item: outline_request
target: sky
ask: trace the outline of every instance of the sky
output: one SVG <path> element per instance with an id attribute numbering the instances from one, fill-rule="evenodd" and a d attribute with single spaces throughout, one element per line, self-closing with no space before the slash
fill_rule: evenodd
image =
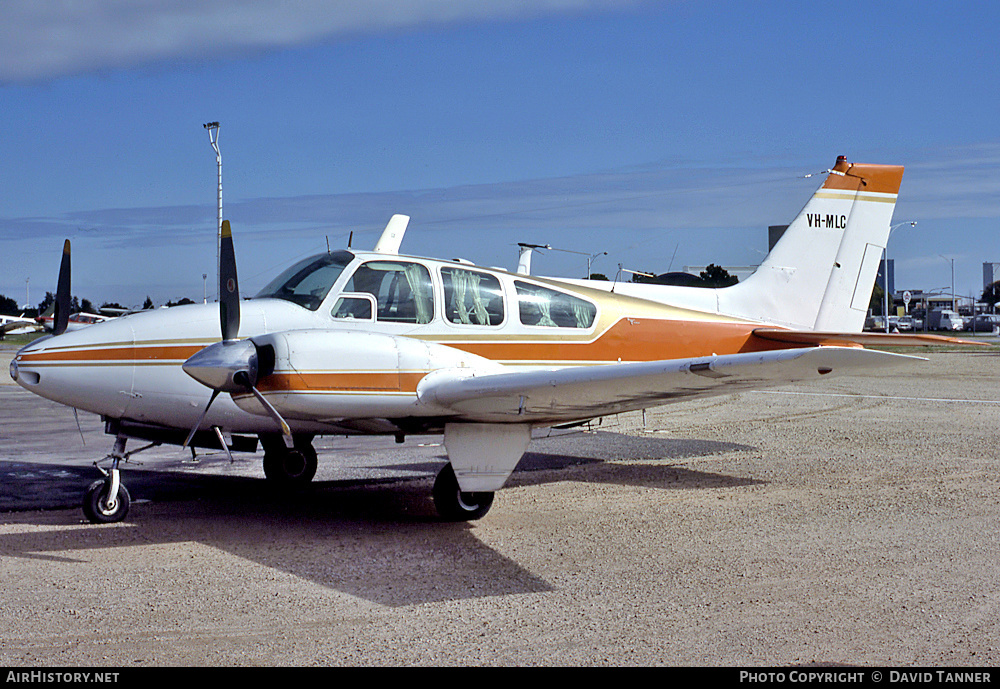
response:
<path id="1" fill-rule="evenodd" d="M 148 295 L 155 303 L 214 294 L 217 169 L 205 122 L 220 121 L 224 213 L 233 226 L 242 293 L 252 295 L 288 264 L 329 247 L 370 249 L 393 213 L 412 217 L 401 252 L 515 268 L 519 241 L 553 246 L 532 259 L 535 274 L 583 277 L 588 266 L 611 277 L 621 268 L 657 273 L 710 264 L 756 266 L 767 252 L 767 226 L 791 221 L 841 154 L 853 162 L 903 164 L 906 168 L 888 248 L 899 289 L 951 290 L 952 270 L 958 295 L 982 293 L 982 262 L 1000 262 L 1000 60 L 996 39 L 1000 2 L 735 2 L 704 0 L 183 0 L 4 0 L 0 10 L 0 294 L 36 304 L 55 286 L 63 239 L 71 239 L 75 296 L 138 307 Z"/>

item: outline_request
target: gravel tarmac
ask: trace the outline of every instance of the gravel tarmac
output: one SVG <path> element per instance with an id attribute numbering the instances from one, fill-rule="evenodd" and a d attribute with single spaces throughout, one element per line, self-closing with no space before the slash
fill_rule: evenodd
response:
<path id="1" fill-rule="evenodd" d="M 292 495 L 273 495 L 264 484 L 258 460 L 181 462 L 174 448 L 140 469 L 131 512 L 124 523 L 93 527 L 67 501 L 96 474 L 86 467 L 112 444 L 95 419 L 80 419 L 87 450 L 83 452 L 73 415 L 58 407 L 37 414 L 46 431 L 32 443 L 35 415 L 16 418 L 21 399 L 36 399 L 15 387 L 4 387 L 0 451 L 9 510 L 0 514 L 0 664 L 7 666 L 688 666 L 994 666 L 1000 659 L 1000 554 L 997 463 L 1000 414 L 1000 358 L 994 350 L 926 354 L 930 361 L 888 370 L 877 377 L 839 377 L 813 384 L 692 402 L 606 419 L 596 432 L 537 440 L 485 519 L 465 525 L 438 522 L 428 494 L 443 448 L 409 438 L 397 463 L 391 445 L 321 454 L 322 471 L 308 491 Z M 56 509 L 29 509 L 16 505 L 35 476 Z M 25 456 L 73 447 L 63 468 Z M 368 458 L 386 467 L 371 474 L 322 473 L 367 470 Z"/>

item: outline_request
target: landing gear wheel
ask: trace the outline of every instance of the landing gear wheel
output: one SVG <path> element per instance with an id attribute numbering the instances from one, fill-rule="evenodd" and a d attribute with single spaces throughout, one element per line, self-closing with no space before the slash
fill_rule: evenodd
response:
<path id="1" fill-rule="evenodd" d="M 85 494 L 83 504 L 84 514 L 91 523 L 112 523 L 121 521 L 127 516 L 130 505 L 130 496 L 124 485 L 119 484 L 116 498 L 110 501 L 109 497 L 111 482 L 107 480 L 98 480 L 90 485 Z"/>
<path id="2" fill-rule="evenodd" d="M 486 515 L 493 504 L 494 492 L 462 492 L 460 488 L 451 465 L 447 464 L 438 474 L 433 487 L 432 494 L 436 509 L 442 518 L 449 521 L 468 521 L 480 519 Z"/>
<path id="3" fill-rule="evenodd" d="M 278 486 L 291 488 L 304 486 L 312 480 L 317 470 L 317 454 L 310 444 L 292 449 L 282 448 L 276 450 L 266 451 L 263 460 L 263 467 L 266 478 Z"/>

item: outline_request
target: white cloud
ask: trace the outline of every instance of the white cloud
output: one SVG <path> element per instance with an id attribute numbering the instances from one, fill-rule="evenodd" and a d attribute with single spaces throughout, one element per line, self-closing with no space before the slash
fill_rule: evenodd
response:
<path id="1" fill-rule="evenodd" d="M 228 52 L 280 48 L 312 43 L 344 35 L 457 23 L 520 19 L 548 14 L 626 8 L 642 0 L 409 0 L 50 0 L 4 0 L 0 12 L 0 83 L 44 79 L 103 69 L 128 67 L 162 60 L 199 58 Z"/>

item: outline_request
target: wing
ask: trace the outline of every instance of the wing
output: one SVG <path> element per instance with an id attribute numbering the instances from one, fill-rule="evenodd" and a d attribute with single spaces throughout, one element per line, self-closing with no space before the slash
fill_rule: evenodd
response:
<path id="1" fill-rule="evenodd" d="M 431 401 L 457 412 L 467 421 L 499 423 L 560 423 L 646 408 L 689 399 L 774 387 L 795 382 L 819 379 L 830 374 L 871 369 L 913 361 L 921 358 L 852 347 L 824 346 L 698 358 L 476 375 L 453 369 L 441 370 L 427 376 L 417 389 L 421 400 Z"/>
<path id="2" fill-rule="evenodd" d="M 13 321 L 2 324 L 0 324 L 0 335 L 17 330 L 25 328 L 30 328 L 39 329 L 36 322 L 29 320 L 20 320 L 18 321 Z"/>

